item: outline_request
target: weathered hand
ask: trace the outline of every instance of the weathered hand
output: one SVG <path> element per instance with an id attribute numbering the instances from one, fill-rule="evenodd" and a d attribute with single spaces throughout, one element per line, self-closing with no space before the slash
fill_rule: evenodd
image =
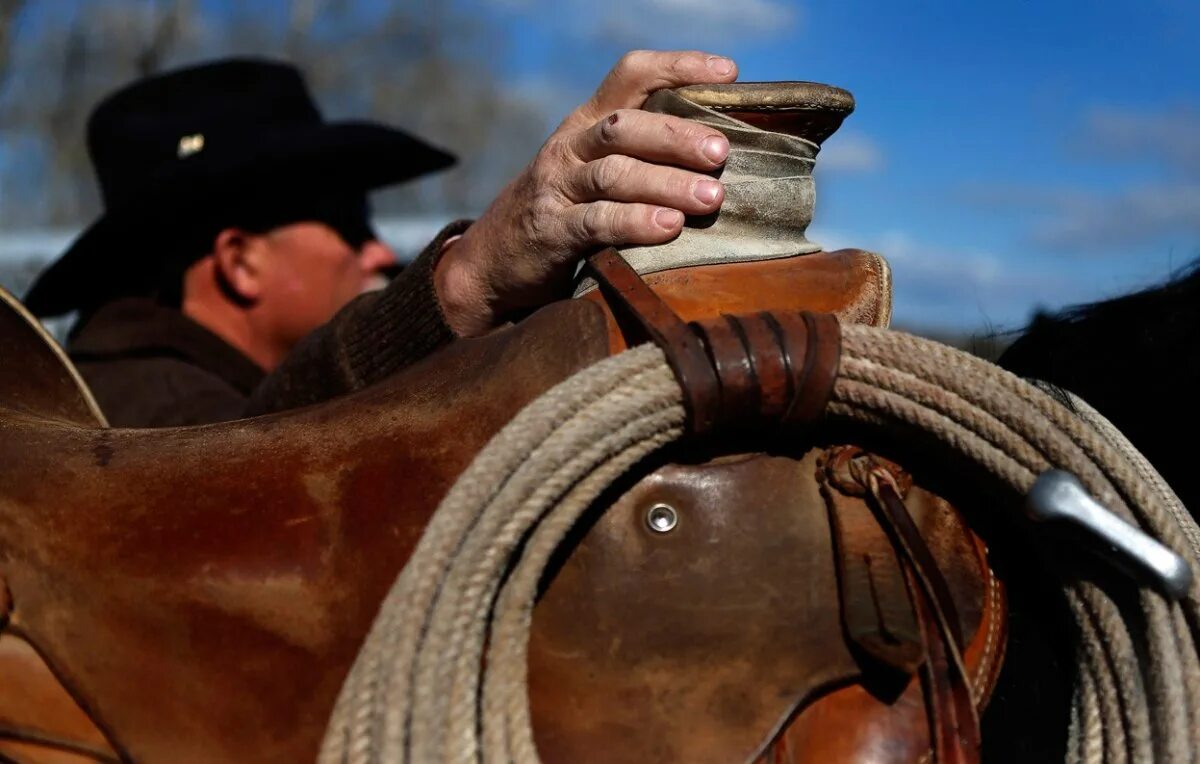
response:
<path id="1" fill-rule="evenodd" d="M 731 60 L 698 52 L 635 52 L 624 55 L 590 100 L 571 113 L 545 143 L 531 164 L 502 191 L 490 207 L 444 255 L 435 275 L 435 286 L 448 322 L 461 337 L 484 333 L 515 310 L 533 307 L 562 295 L 580 257 L 608 245 L 656 244 L 668 241 L 679 235 L 685 215 L 708 214 L 719 208 L 724 196 L 722 185 L 707 174 L 724 163 L 730 146 L 719 131 L 681 118 L 639 111 L 647 96 L 657 90 L 691 84 L 732 82 L 737 68 Z"/>

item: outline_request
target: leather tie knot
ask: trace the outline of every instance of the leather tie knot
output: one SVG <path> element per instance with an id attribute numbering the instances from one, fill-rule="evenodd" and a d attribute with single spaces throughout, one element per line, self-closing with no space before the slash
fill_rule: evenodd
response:
<path id="1" fill-rule="evenodd" d="M 912 476 L 898 465 L 875 454 L 869 453 L 857 446 L 844 445 L 829 448 L 821 456 L 818 462 L 818 472 L 836 489 L 849 496 L 863 496 L 867 494 L 878 494 L 881 485 L 888 485 L 901 500 L 906 497 L 912 485 Z"/>

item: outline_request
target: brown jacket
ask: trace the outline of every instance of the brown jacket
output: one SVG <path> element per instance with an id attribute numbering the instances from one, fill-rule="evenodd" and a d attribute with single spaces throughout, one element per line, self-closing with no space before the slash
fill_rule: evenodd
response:
<path id="1" fill-rule="evenodd" d="M 444 229 L 422 254 L 383 291 L 362 296 L 343 309 L 333 320 L 310 335 L 269 375 L 225 341 L 179 312 L 148 299 L 127 298 L 102 306 L 74 331 L 66 349 L 88 384 L 111 425 L 119 427 L 161 427 L 213 423 L 310 404 L 362 388 L 431 353 L 454 337 L 442 316 L 433 290 L 432 273 L 446 237 L 462 232 L 466 223 L 456 223 Z"/>

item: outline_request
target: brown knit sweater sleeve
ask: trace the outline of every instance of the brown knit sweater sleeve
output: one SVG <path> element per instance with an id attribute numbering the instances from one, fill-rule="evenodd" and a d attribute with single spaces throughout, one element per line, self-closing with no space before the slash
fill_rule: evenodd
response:
<path id="1" fill-rule="evenodd" d="M 251 395 L 244 415 L 251 416 L 313 404 L 366 387 L 424 357 L 452 340 L 455 336 L 445 321 L 434 291 L 433 272 L 448 238 L 463 233 L 471 221 L 458 221 L 446 227 L 406 269 L 384 290 L 359 297 L 344 308 L 329 322 L 301 341 L 283 363 L 267 377 Z"/>

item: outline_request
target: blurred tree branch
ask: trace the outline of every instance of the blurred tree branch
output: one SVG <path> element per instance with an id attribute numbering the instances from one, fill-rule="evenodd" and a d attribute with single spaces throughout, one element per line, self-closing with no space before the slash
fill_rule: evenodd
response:
<path id="1" fill-rule="evenodd" d="M 154 17 L 151 23 L 152 27 L 149 37 L 143 44 L 135 59 L 135 70 L 141 77 L 160 71 L 178 43 L 186 25 L 191 19 L 192 3 L 188 0 L 177 0 L 168 4 L 160 12 L 157 4 L 152 6 Z"/>
<path id="2" fill-rule="evenodd" d="M 98 213 L 99 203 L 84 143 L 85 120 L 98 99 L 131 80 L 170 67 L 228 55 L 282 56 L 302 67 L 327 115 L 336 118 L 371 118 L 408 129 L 457 153 L 463 160 L 456 170 L 379 196 L 380 212 L 435 212 L 449 214 L 478 211 L 533 154 L 551 125 L 539 104 L 513 95 L 494 73 L 506 50 L 485 25 L 441 0 L 414 0 L 401 4 L 382 4 L 369 0 L 286 0 L 275 15 L 264 14 L 260 4 L 195 2 L 191 0 L 63 0 L 70 12 L 33 14 L 28 7 L 22 24 L 14 24 L 24 0 L 0 0 L 0 79 L 8 73 L 8 83 L 0 92 L 0 225 L 79 225 Z"/>
<path id="3" fill-rule="evenodd" d="M 0 0 L 0 86 L 2 86 L 8 72 L 11 54 L 13 29 L 17 19 L 25 5 L 25 0 Z"/>

